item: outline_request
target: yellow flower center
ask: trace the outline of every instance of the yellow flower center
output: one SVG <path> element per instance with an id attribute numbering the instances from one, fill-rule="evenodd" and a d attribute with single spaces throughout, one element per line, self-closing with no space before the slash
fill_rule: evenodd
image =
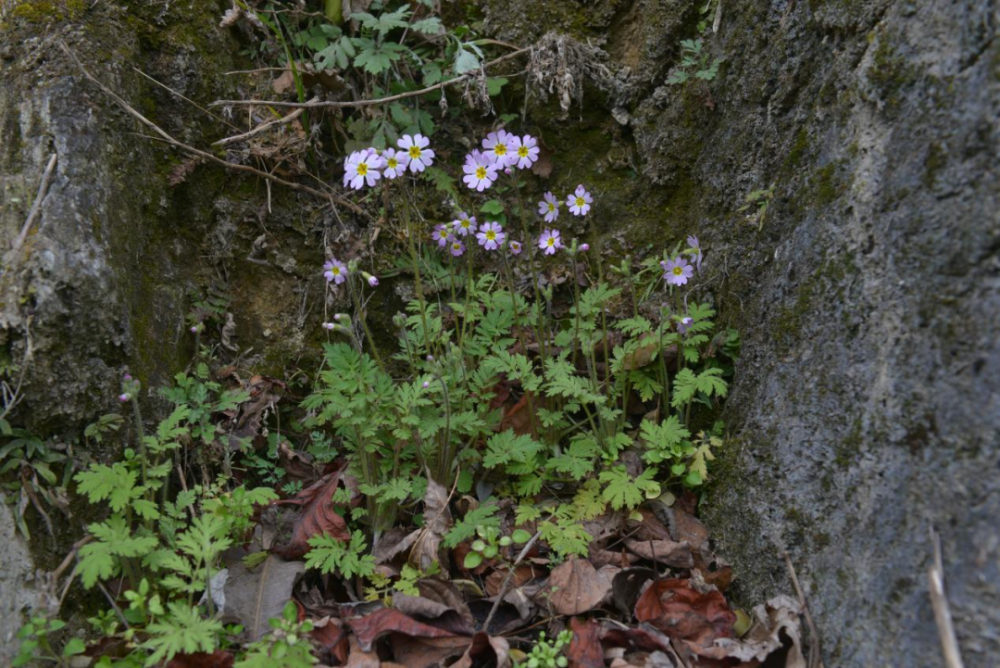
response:
<path id="1" fill-rule="evenodd" d="M 487 172 L 486 167 L 478 166 L 475 173 L 477 179 L 481 180 L 486 178 Z"/>
<path id="2" fill-rule="evenodd" d="M 496 236 L 496 233 L 492 230 L 488 230 L 486 233 L 486 238 L 489 240 L 495 240 Z"/>
<path id="3" fill-rule="evenodd" d="M 387 162 L 389 169 L 394 169 L 397 167 L 398 163 L 396 159 L 394 158 L 389 158 Z"/>
<path id="4" fill-rule="evenodd" d="M 675 276 L 682 276 L 684 272 L 683 273 L 683 268 L 679 266 L 675 266 L 672 271 Z"/>
<path id="5" fill-rule="evenodd" d="M 461 249 L 461 245 L 458 243 L 454 243 L 451 247 L 455 250 L 459 250 Z"/>
<path id="6" fill-rule="evenodd" d="M 555 237 L 549 237 L 547 241 L 547 245 L 552 248 L 555 244 Z"/>
<path id="7" fill-rule="evenodd" d="M 529 150 L 527 146 L 522 146 L 518 148 L 518 155 L 523 158 L 528 157 L 529 153 Z"/>
<path id="8" fill-rule="evenodd" d="M 461 227 L 468 230 L 471 224 L 471 221 L 467 219 L 463 219 L 462 221 L 461 219 Z"/>
<path id="9" fill-rule="evenodd" d="M 501 156 L 506 155 L 507 148 L 505 144 L 501 143 L 497 143 L 494 147 L 494 151 L 496 155 Z"/>
<path id="10" fill-rule="evenodd" d="M 548 202 L 548 211 L 553 213 L 556 209 L 556 205 L 554 203 L 550 202 L 549 204 Z"/>
<path id="11" fill-rule="evenodd" d="M 576 201 L 576 206 L 579 207 L 583 207 L 586 203 L 583 197 L 577 197 L 575 201 Z"/>
<path id="12" fill-rule="evenodd" d="M 421 150 L 418 146 L 414 145 L 409 148 L 408 151 L 409 156 L 413 159 L 418 159 L 421 155 Z"/>
<path id="13" fill-rule="evenodd" d="M 340 273 L 340 268 L 336 266 L 335 265 L 332 269 L 332 273 L 335 275 L 339 275 Z"/>
<path id="14" fill-rule="evenodd" d="M 357 167 L 357 171 L 358 175 L 365 176 L 368 170 L 368 167 L 366 163 L 360 163 Z"/>

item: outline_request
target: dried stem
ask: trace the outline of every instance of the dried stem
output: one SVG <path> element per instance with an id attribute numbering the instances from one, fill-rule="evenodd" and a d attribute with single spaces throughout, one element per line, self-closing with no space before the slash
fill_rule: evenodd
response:
<path id="1" fill-rule="evenodd" d="M 498 609 L 501 602 L 506 594 L 511 579 L 518 565 L 524 560 L 531 549 L 540 536 L 540 531 L 534 534 L 525 545 L 519 554 L 515 562 L 511 565 L 499 591 L 495 602 L 482 626 L 482 630 L 488 632 L 489 625 Z"/>
<path id="2" fill-rule="evenodd" d="M 944 573 L 941 549 L 939 537 L 932 527 L 930 533 L 933 549 L 933 565 L 928 569 L 929 589 L 934 615 L 947 668 L 963 668 L 963 663 L 956 636 L 952 617 L 944 589 Z"/>
<path id="3" fill-rule="evenodd" d="M 41 182 L 31 209 L 27 218 L 19 234 L 12 245 L 12 249 L 16 251 L 20 249 L 24 243 L 34 221 L 38 214 L 53 172 L 57 162 L 57 153 L 52 153 L 43 174 Z"/>

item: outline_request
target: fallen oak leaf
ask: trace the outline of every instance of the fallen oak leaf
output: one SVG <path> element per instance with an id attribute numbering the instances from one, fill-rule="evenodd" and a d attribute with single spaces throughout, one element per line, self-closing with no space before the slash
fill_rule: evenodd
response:
<path id="1" fill-rule="evenodd" d="M 274 555 L 269 555 L 262 564 L 250 571 L 242 562 L 237 562 L 229 567 L 229 575 L 225 585 L 225 615 L 238 618 L 252 641 L 256 641 L 271 630 L 267 622 L 272 618 L 280 618 L 284 607 L 291 597 L 295 582 L 305 569 L 304 562 L 285 561 Z"/>
<path id="2" fill-rule="evenodd" d="M 801 613 L 801 605 L 799 601 L 787 595 L 779 595 L 753 609 L 754 623 L 743 639 L 723 638 L 717 639 L 711 648 L 688 643 L 689 647 L 700 656 L 714 660 L 734 659 L 744 662 L 762 662 L 784 646 L 783 637 L 787 637 L 791 644 L 785 659 L 784 668 L 805 668 L 807 664 L 801 648 L 801 633 L 799 617 Z"/>
<path id="3" fill-rule="evenodd" d="M 450 638 L 456 635 L 447 630 L 418 621 L 393 608 L 383 608 L 362 617 L 348 619 L 347 623 L 354 631 L 361 649 L 366 652 L 370 651 L 375 641 L 389 634 L 398 633 L 409 637 L 424 638 Z"/>
<path id="4" fill-rule="evenodd" d="M 328 659 L 334 659 L 337 663 L 342 665 L 346 663 L 348 659 L 350 648 L 348 637 L 350 633 L 342 621 L 336 618 L 328 616 L 313 622 L 313 628 L 309 635 L 314 644 L 319 647 L 324 655 L 320 657 L 326 663 L 333 663 Z"/>
<path id="5" fill-rule="evenodd" d="M 452 526 L 452 517 L 448 505 L 449 495 L 446 489 L 434 480 L 428 478 L 427 487 L 424 498 L 424 510 L 425 526 L 421 529 L 408 558 L 409 564 L 422 572 L 426 571 L 436 564 L 441 567 L 441 572 L 446 573 L 448 569 L 446 559 L 442 559 L 440 545 L 445 535 Z"/>
<path id="6" fill-rule="evenodd" d="M 605 566 L 598 572 L 588 559 L 575 558 L 567 561 L 555 568 L 550 575 L 548 600 L 555 612 L 561 615 L 577 615 L 588 611 L 602 604 L 610 594 L 614 575 L 619 569 L 612 566 Z"/>
<path id="7" fill-rule="evenodd" d="M 570 619 L 569 629 L 574 633 L 566 654 L 569 663 L 569 668 L 605 668 L 604 651 L 601 644 L 602 627 L 596 620 L 583 620 L 575 617 Z"/>
<path id="8" fill-rule="evenodd" d="M 304 508 L 293 526 L 292 536 L 285 545 L 270 548 L 272 553 L 288 560 L 300 559 L 311 549 L 307 541 L 314 536 L 325 533 L 338 540 L 349 542 L 351 535 L 343 518 L 334 509 L 332 498 L 340 482 L 346 463 L 336 470 L 323 476 L 320 480 L 290 499 L 274 501 L 272 505 L 297 505 Z"/>
<path id="9" fill-rule="evenodd" d="M 635 615 L 637 620 L 649 623 L 670 637 L 686 641 L 705 648 L 711 647 L 717 638 L 732 638 L 736 616 L 729 608 L 722 594 L 715 589 L 702 593 L 691 588 L 690 580 L 664 579 L 653 583 L 640 597 L 636 604 Z"/>
<path id="10" fill-rule="evenodd" d="M 630 539 L 626 539 L 624 543 L 627 549 L 646 560 L 653 561 L 677 568 L 690 568 L 694 567 L 694 560 L 689 543 L 683 542 L 679 543 L 667 540 L 650 540 L 642 541 Z"/>

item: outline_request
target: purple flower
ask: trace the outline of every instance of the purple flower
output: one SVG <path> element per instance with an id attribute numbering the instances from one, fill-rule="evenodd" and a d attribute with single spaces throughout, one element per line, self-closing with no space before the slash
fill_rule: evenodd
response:
<path id="1" fill-rule="evenodd" d="M 506 235 L 502 230 L 502 226 L 495 222 L 486 222 L 479 230 L 476 236 L 478 243 L 488 251 L 497 249 L 502 245 Z"/>
<path id="2" fill-rule="evenodd" d="M 526 169 L 531 167 L 538 159 L 540 150 L 537 144 L 537 140 L 529 135 L 525 135 L 522 137 L 514 137 L 513 144 L 513 155 L 517 159 L 516 166 L 521 169 Z"/>
<path id="3" fill-rule="evenodd" d="M 331 322 L 324 322 L 323 324 L 322 322 L 322 327 L 327 330 L 333 330 L 337 325 Z"/>
<path id="4" fill-rule="evenodd" d="M 434 362 L 435 359 L 433 355 L 429 354 L 426 357 L 426 361 L 429 362 Z"/>
<path id="5" fill-rule="evenodd" d="M 569 209 L 575 216 L 585 216 L 590 210 L 593 199 L 589 192 L 584 189 L 583 185 L 579 185 L 574 193 L 568 196 L 566 202 Z"/>
<path id="6" fill-rule="evenodd" d="M 422 384 L 422 388 L 424 389 L 428 389 L 430 385 L 429 381 L 424 381 Z"/>
<path id="7" fill-rule="evenodd" d="M 686 284 L 693 274 L 693 269 L 688 261 L 681 257 L 679 257 L 674 260 L 666 261 L 660 263 L 664 271 L 663 277 L 669 285 L 682 286 Z"/>
<path id="8" fill-rule="evenodd" d="M 367 276 L 367 281 L 369 285 L 369 286 L 373 288 L 378 286 L 379 282 L 378 278 L 372 275 L 368 275 L 370 276 Z"/>
<path id="9" fill-rule="evenodd" d="M 352 153 L 345 166 L 345 185 L 349 184 L 351 188 L 358 190 L 366 185 L 373 186 L 382 176 L 378 170 L 383 166 L 384 162 L 371 148 L 365 150 Z"/>
<path id="10" fill-rule="evenodd" d="M 703 255 L 698 238 L 695 236 L 689 236 L 687 239 L 687 244 L 694 253 L 691 253 L 694 255 L 695 267 L 700 274 Z"/>
<path id="11" fill-rule="evenodd" d="M 552 192 L 548 192 L 543 195 L 543 201 L 538 202 L 538 213 L 544 217 L 545 222 L 552 223 L 559 217 L 559 203 Z"/>
<path id="12" fill-rule="evenodd" d="M 123 381 L 127 381 L 125 382 L 131 381 L 133 377 L 132 377 L 130 373 L 125 373 L 123 376 Z"/>
<path id="13" fill-rule="evenodd" d="M 325 263 L 323 267 L 325 276 L 328 282 L 333 281 L 337 285 L 341 284 L 345 281 L 348 274 L 348 269 L 346 265 L 338 260 L 334 258 Z"/>
<path id="14" fill-rule="evenodd" d="M 678 322 L 677 327 L 679 333 L 683 335 L 687 333 L 688 329 L 693 322 L 693 319 L 690 317 L 684 317 Z"/>
<path id="15" fill-rule="evenodd" d="M 545 255 L 553 255 L 562 245 L 559 231 L 546 229 L 543 232 L 539 240 L 539 248 L 543 250 Z"/>
<path id="16" fill-rule="evenodd" d="M 589 251 L 590 247 L 588 243 L 582 243 L 578 248 L 579 252 L 585 252 Z"/>
<path id="17" fill-rule="evenodd" d="M 467 236 L 476 232 L 477 228 L 477 222 L 475 216 L 470 216 L 464 212 L 459 212 L 457 219 L 452 222 L 454 233 L 461 236 Z"/>
<path id="18" fill-rule="evenodd" d="M 427 167 L 432 165 L 435 156 L 435 152 L 428 148 L 429 144 L 429 140 L 419 133 L 414 135 L 405 135 L 399 138 L 396 145 L 405 152 L 409 160 L 408 166 L 410 171 L 414 173 L 422 172 Z"/>
<path id="19" fill-rule="evenodd" d="M 192 326 L 189 330 L 193 333 L 197 333 L 198 331 L 198 326 Z"/>
<path id="20" fill-rule="evenodd" d="M 516 241 L 510 241 L 509 246 L 510 250 L 513 255 L 519 255 L 522 251 L 522 246 L 520 242 Z"/>
<path id="21" fill-rule="evenodd" d="M 460 241 L 455 239 L 450 242 L 449 250 L 452 256 L 458 257 L 462 255 L 465 251 L 465 245 Z"/>
<path id="22" fill-rule="evenodd" d="M 388 179 L 394 179 L 404 173 L 410 161 L 409 155 L 403 151 L 397 151 L 392 148 L 388 148 L 383 152 L 382 157 L 385 165 L 383 175 Z"/>
<path id="23" fill-rule="evenodd" d="M 496 164 L 502 167 L 506 167 L 516 164 L 518 161 L 515 144 L 515 136 L 502 129 L 496 132 L 489 133 L 482 143 L 486 153 L 492 155 Z"/>
<path id="24" fill-rule="evenodd" d="M 451 232 L 445 224 L 438 224 L 435 228 L 431 235 L 433 240 L 437 242 L 438 246 L 442 248 L 446 246 L 452 237 Z"/>
<path id="25" fill-rule="evenodd" d="M 463 170 L 465 174 L 463 181 L 470 189 L 474 189 L 480 192 L 490 187 L 497 178 L 497 166 L 493 163 L 484 155 L 480 154 L 478 156 L 474 153 L 467 156 Z"/>
<path id="26" fill-rule="evenodd" d="M 123 403 L 129 401 L 130 398 L 128 394 L 124 393 L 118 396 L 118 400 Z"/>

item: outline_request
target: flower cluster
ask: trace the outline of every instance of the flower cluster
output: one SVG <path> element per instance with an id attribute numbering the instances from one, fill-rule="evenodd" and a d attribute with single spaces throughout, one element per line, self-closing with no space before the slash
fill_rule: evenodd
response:
<path id="1" fill-rule="evenodd" d="M 663 277 L 667 284 L 673 286 L 682 286 L 688 283 L 696 271 L 701 272 L 703 256 L 699 240 L 694 236 L 688 236 L 687 241 L 688 247 L 682 254 L 670 259 L 659 262 L 664 272 Z M 689 255 L 693 261 L 685 259 L 683 254 Z"/>
<path id="2" fill-rule="evenodd" d="M 463 169 L 464 174 L 463 181 L 469 188 L 481 192 L 490 187 L 499 177 L 500 172 L 510 173 L 512 169 L 529 169 L 538 159 L 540 150 L 536 139 L 529 135 L 517 136 L 502 129 L 489 133 L 482 143 L 483 150 L 476 149 L 467 155 Z"/>
<path id="3" fill-rule="evenodd" d="M 366 186 L 372 187 L 383 177 L 391 180 L 403 175 L 407 170 L 415 174 L 422 172 L 434 163 L 435 153 L 429 146 L 429 139 L 419 133 L 414 135 L 403 135 L 397 142 L 398 150 L 389 148 L 381 152 L 374 148 L 368 148 L 353 152 L 344 160 L 344 186 L 358 190 Z"/>

